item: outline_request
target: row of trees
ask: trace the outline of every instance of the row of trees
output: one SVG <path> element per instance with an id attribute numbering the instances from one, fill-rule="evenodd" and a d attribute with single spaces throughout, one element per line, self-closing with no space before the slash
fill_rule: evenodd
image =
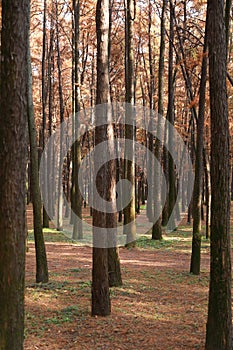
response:
<path id="1" fill-rule="evenodd" d="M 60 1 L 49 2 L 45 0 L 41 17 L 38 3 L 32 3 L 31 19 L 31 42 L 29 37 L 30 1 L 25 0 L 9 2 L 2 0 L 0 128 L 0 157 L 2 162 L 0 208 L 0 229 L 2 236 L 0 244 L 0 292 L 1 298 L 0 349 L 23 349 L 25 229 L 25 188 L 27 129 L 28 124 L 30 147 L 30 171 L 31 191 L 34 213 L 34 227 L 37 262 L 37 282 L 48 282 L 48 271 L 42 228 L 41 205 L 38 177 L 37 133 L 38 129 L 40 152 L 44 149 L 47 138 L 53 134 L 55 128 L 69 115 L 87 107 L 122 99 L 132 105 L 137 102 L 156 110 L 182 133 L 195 163 L 195 184 L 192 204 L 189 208 L 189 216 L 193 211 L 193 242 L 191 264 L 191 272 L 200 273 L 201 217 L 201 209 L 204 197 L 208 204 L 206 213 L 208 218 L 209 192 L 208 157 L 212 157 L 210 173 L 212 194 L 211 209 L 211 271 L 206 343 L 206 349 L 232 349 L 231 300 L 231 272 L 229 227 L 230 205 L 229 181 L 230 175 L 228 104 L 226 78 L 231 82 L 231 74 L 227 70 L 227 62 L 231 62 L 230 19 L 231 2 L 219 0 L 208 1 L 205 27 L 195 17 L 196 13 L 205 15 L 205 7 L 193 2 L 174 3 L 164 0 L 160 3 L 136 3 L 129 0 L 122 6 L 121 1 L 97 0 L 96 11 L 91 3 Z M 92 287 L 92 315 L 108 315 L 111 311 L 109 292 L 109 286 L 121 284 L 120 266 L 117 248 L 98 248 L 94 243 L 93 254 Z M 66 164 L 64 168 L 61 148 L 58 155 L 59 171 L 57 214 L 58 229 L 62 229 L 62 212 L 64 208 L 61 190 L 64 184 L 74 212 L 82 218 L 82 199 L 77 176 L 82 158 L 87 152 L 86 142 L 77 140 L 66 158 Z M 168 186 L 168 197 L 162 214 L 153 226 L 151 238 L 162 239 L 162 225 L 166 225 L 174 207 L 178 181 L 172 158 L 159 141 L 149 134 L 140 138 L 163 164 Z M 131 200 L 124 210 L 123 217 L 128 241 L 132 247 L 136 233 L 135 220 L 135 172 L 133 147 L 127 146 L 125 150 L 132 157 L 124 162 L 124 177 L 132 183 Z M 116 196 L 117 162 L 111 160 L 97 171 L 96 186 L 102 198 L 113 204 Z M 93 241 L 100 233 L 102 228 L 112 233 L 117 226 L 117 209 L 110 214 L 93 208 Z M 105 119 L 92 135 L 92 148 L 105 141 L 112 145 L 116 131 L 111 121 L 111 110 L 106 107 Z M 148 196 L 147 213 L 149 219 L 156 214 L 158 197 L 162 195 L 155 181 L 153 196 Z M 129 140 L 139 138 L 139 131 L 135 132 L 132 121 L 133 115 L 129 111 L 123 131 L 124 137 Z M 211 154 L 209 148 L 208 109 L 209 96 L 206 92 L 207 72 L 207 49 L 208 47 L 211 120 Z M 83 238 L 82 226 L 74 215 L 73 219 L 73 238 Z M 87 23 L 94 12 L 96 20 L 96 30 L 87 30 Z M 38 65 L 39 45 L 33 43 L 42 43 L 42 65 Z M 80 123 L 76 117 L 73 129 L 74 135 L 78 134 Z M 49 226 L 49 219 L 44 209 L 43 216 L 43 226 Z M 94 159 L 94 168 L 99 169 L 100 155 Z M 159 41 L 156 37 L 156 23 L 160 20 Z M 147 177 L 160 176 L 155 167 L 155 174 L 147 173 Z M 29 47 L 30 41 L 32 52 L 32 68 Z M 54 154 L 49 154 L 50 162 L 54 161 Z M 42 31 L 38 33 L 42 16 Z M 61 147 L 64 136 L 61 128 Z M 114 153 L 110 146 L 106 152 Z M 148 158 L 148 167 L 153 168 Z M 41 100 L 37 92 L 41 90 Z M 167 89 L 165 82 L 167 70 Z M 205 187 L 203 198 L 203 183 Z"/>

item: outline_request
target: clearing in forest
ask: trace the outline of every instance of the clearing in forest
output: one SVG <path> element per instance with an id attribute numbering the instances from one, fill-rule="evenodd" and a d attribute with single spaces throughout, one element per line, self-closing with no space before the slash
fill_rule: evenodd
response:
<path id="1" fill-rule="evenodd" d="M 35 252 L 31 234 L 29 237 L 29 250 L 27 254 L 26 281 L 26 311 L 25 350 L 31 350 L 35 349 L 46 350 L 135 350 L 143 349 L 152 350 L 185 350 L 204 349 L 205 331 L 207 316 L 207 310 L 209 278 L 209 241 L 203 238 L 202 247 L 201 273 L 198 277 L 189 274 L 192 232 L 191 226 L 182 226 L 174 233 L 164 236 L 163 240 L 159 242 L 150 240 L 150 236 L 143 238 L 137 242 L 137 248 L 129 250 L 121 247 L 120 252 L 123 286 L 111 289 L 112 314 L 105 318 L 98 317 L 94 318 L 90 316 L 92 249 L 74 243 L 57 231 L 50 229 L 45 232 L 45 236 L 50 277 L 49 284 L 35 284 Z"/>

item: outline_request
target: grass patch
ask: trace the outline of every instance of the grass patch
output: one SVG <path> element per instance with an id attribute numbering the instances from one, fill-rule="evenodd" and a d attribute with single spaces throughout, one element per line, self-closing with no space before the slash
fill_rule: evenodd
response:
<path id="1" fill-rule="evenodd" d="M 62 232 L 55 229 L 43 229 L 43 233 L 45 242 L 60 242 L 75 243 L 75 241 L 74 241 L 68 237 Z M 34 230 L 28 230 L 28 236 L 27 238 L 29 242 L 34 242 Z"/>
<path id="2" fill-rule="evenodd" d="M 63 282 L 57 281 L 50 281 L 52 282 L 44 283 L 33 283 L 26 285 L 27 288 L 37 290 L 46 290 L 50 291 L 57 290 L 63 290 L 64 288 L 67 289 L 67 287 L 70 283 L 67 281 L 61 281 Z"/>
<path id="3" fill-rule="evenodd" d="M 161 240 L 152 240 L 152 239 L 145 236 L 139 238 L 136 243 L 138 248 L 143 248 L 148 249 L 148 248 L 152 249 L 156 249 L 169 248 L 173 247 L 175 243 L 179 242 L 182 240 L 178 237 L 173 237 L 169 238 L 165 237 Z"/>
<path id="4" fill-rule="evenodd" d="M 44 323 L 49 325 L 51 324 L 60 326 L 61 325 L 64 323 L 68 322 L 72 322 L 76 320 L 77 318 L 81 319 L 80 318 L 84 319 L 85 315 L 84 316 L 84 311 L 79 309 L 76 305 L 70 305 L 60 310 L 56 311 L 56 313 L 51 317 L 45 319 L 44 322 Z"/>

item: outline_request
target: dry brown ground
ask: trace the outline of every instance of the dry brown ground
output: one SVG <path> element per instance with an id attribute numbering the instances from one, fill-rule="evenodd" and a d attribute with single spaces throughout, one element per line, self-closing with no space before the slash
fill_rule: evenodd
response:
<path id="1" fill-rule="evenodd" d="M 185 350 L 204 349 L 205 329 L 207 314 L 209 258 L 209 249 L 207 240 L 203 242 L 201 271 L 201 276 L 193 276 L 188 273 L 190 260 L 191 232 L 187 232 L 187 227 L 177 231 L 174 236 L 166 237 L 164 241 L 151 247 L 149 242 L 137 248 L 130 250 L 120 248 L 120 254 L 124 286 L 111 289 L 111 295 L 112 311 L 111 316 L 105 318 L 99 317 L 93 318 L 90 314 L 91 282 L 91 248 L 78 246 L 68 242 L 51 242 L 56 240 L 56 232 L 47 233 L 49 240 L 46 244 L 50 277 L 49 284 L 35 285 L 35 258 L 34 243 L 30 242 L 26 262 L 26 313 L 25 350 L 39 349 L 44 350 L 137 350 L 141 349 L 154 350 Z"/>

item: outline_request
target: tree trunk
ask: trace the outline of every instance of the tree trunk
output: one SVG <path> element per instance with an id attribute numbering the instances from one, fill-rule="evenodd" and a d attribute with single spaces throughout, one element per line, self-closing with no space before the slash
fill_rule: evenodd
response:
<path id="1" fill-rule="evenodd" d="M 224 16 L 224 0 L 209 0 L 207 5 L 208 19 L 208 30 L 209 64 L 210 88 L 211 124 L 211 185 L 212 191 L 211 214 L 211 257 L 210 280 L 208 314 L 205 350 L 232 350 L 232 319 L 231 296 L 231 268 L 230 245 L 230 196 L 229 187 L 230 183 L 229 146 L 229 128 L 226 77 L 227 70 L 226 65 L 226 42 Z"/>
<path id="2" fill-rule="evenodd" d="M 47 14 L 47 0 L 44 0 L 43 24 L 43 34 L 42 55 L 42 127 L 40 140 L 40 144 L 41 152 L 43 151 L 45 146 L 46 132 L 46 109 L 47 99 L 46 78 L 46 33 L 47 17 L 46 12 Z M 49 226 L 49 217 L 43 205 L 43 227 L 48 228 Z M 48 162 L 46 158 L 47 163 L 48 165 Z M 47 166 L 43 168 L 47 168 Z"/>
<path id="3" fill-rule="evenodd" d="M 53 130 L 53 112 L 54 104 L 53 106 L 54 88 L 54 37 L 55 33 L 54 26 L 55 15 L 54 6 L 54 1 L 52 4 L 52 10 L 50 24 L 50 40 L 48 58 L 48 128 L 49 138 L 52 134 Z M 54 168 L 52 167 L 54 154 L 49 146 L 47 158 L 48 162 L 47 181 L 48 186 L 47 187 L 48 194 L 48 198 L 53 199 L 48 202 L 49 208 L 49 213 L 54 213 L 54 194 L 55 190 L 52 184 L 54 183 L 53 179 L 54 177 L 53 170 Z"/>
<path id="4" fill-rule="evenodd" d="M 0 93 L 0 191 L 0 230 L 1 234 L 0 245 L 0 308 L 1 312 L 0 323 L 0 349 L 7 350 L 23 350 L 24 334 L 24 294 L 25 272 L 26 210 L 26 169 L 27 147 L 27 68 L 27 53 L 29 22 L 29 12 L 30 0 L 15 1 L 2 0 L 1 60 Z"/>
<path id="5" fill-rule="evenodd" d="M 27 93 L 28 101 L 28 122 L 29 138 L 30 148 L 31 178 L 32 204 L 33 206 L 33 215 L 34 235 L 35 239 L 36 261 L 36 283 L 42 282 L 44 283 L 48 282 L 48 270 L 46 252 L 43 233 L 42 226 L 42 206 L 39 182 L 38 158 L 37 139 L 37 135 L 34 117 L 34 111 L 32 91 L 32 71 L 31 66 L 30 45 L 30 41 L 28 41 L 28 53 L 27 57 L 28 79 L 28 89 Z"/>
<path id="6" fill-rule="evenodd" d="M 62 149 L 63 145 L 64 133 L 62 126 L 62 124 L 64 120 L 64 106 L 63 99 L 62 76 L 62 72 L 61 61 L 60 50 L 59 35 L 58 12 L 58 1 L 56 0 L 56 41 L 57 57 L 58 79 L 59 100 L 60 118 L 60 146 L 59 167 L 58 190 L 58 195 L 57 222 L 57 229 L 60 231 L 64 230 L 63 229 L 63 164 Z"/>
<path id="7" fill-rule="evenodd" d="M 97 106 L 96 115 L 96 123 L 100 125 L 95 128 L 95 146 L 109 140 L 114 141 L 114 131 L 111 122 L 111 109 L 110 105 L 99 106 L 100 109 L 98 113 L 98 105 L 105 104 L 110 102 L 109 84 L 109 61 L 108 56 L 109 26 L 109 0 L 97 0 L 96 17 L 97 45 L 97 89 L 96 102 Z M 93 255 L 92 278 L 92 316 L 97 315 L 106 316 L 110 314 L 111 310 L 109 290 L 108 265 L 108 228 L 114 228 L 117 224 L 117 218 L 116 213 L 107 213 L 102 210 L 98 211 L 98 202 L 94 195 L 93 222 Z M 113 175 L 115 161 L 106 162 L 106 158 L 102 158 L 105 154 L 95 154 L 94 161 L 96 188 L 99 194 L 103 200 L 108 201 L 114 200 L 115 192 L 115 183 Z M 100 161 L 105 159 L 105 164 L 99 168 Z M 105 150 L 109 152 L 111 147 Z"/>
<path id="8" fill-rule="evenodd" d="M 120 265 L 119 252 L 119 248 L 113 247 L 112 248 L 108 248 L 108 268 L 109 282 L 109 286 L 112 287 L 122 286 L 122 281 Z"/>
<path id="9" fill-rule="evenodd" d="M 74 145 L 72 149 L 74 154 L 73 155 L 73 163 L 74 169 L 72 179 L 74 181 L 73 188 L 73 210 L 75 214 L 74 219 L 73 232 L 72 239 L 83 239 L 82 214 L 82 195 L 79 186 L 78 178 L 78 174 L 81 163 L 81 143 L 78 139 L 79 122 L 80 100 L 80 79 L 79 56 L 79 32 L 80 10 L 80 5 L 79 0 L 73 0 L 74 20 L 74 47 L 73 51 L 74 59 L 74 106 L 74 131 L 75 141 Z"/>
<path id="10" fill-rule="evenodd" d="M 173 127 L 174 124 L 174 92 L 173 69 L 173 60 L 174 56 L 173 52 L 174 38 L 174 6 L 171 0 L 170 1 L 170 25 L 169 48 L 169 65 L 168 88 L 168 109 L 167 116 L 168 120 Z M 169 231 L 174 229 L 175 225 L 173 210 L 175 205 L 176 190 L 175 187 L 175 181 L 174 162 L 170 154 L 168 154 L 168 170 L 169 186 L 168 199 L 168 215 L 169 219 L 167 228 Z M 169 128 L 168 138 L 169 148 L 172 149 L 174 140 L 173 139 L 173 129 Z"/>
<path id="11" fill-rule="evenodd" d="M 193 227 L 192 246 L 191 263 L 190 268 L 190 272 L 197 275 L 200 274 L 201 248 L 201 236 L 202 232 L 201 223 L 201 217 L 202 195 L 203 173 L 203 152 L 204 140 L 203 142 L 204 134 L 205 105 L 206 78 L 207 80 L 207 30 L 205 30 L 205 39 L 203 52 L 202 67 L 200 87 L 199 106 L 199 111 L 197 123 L 196 155 L 195 160 L 195 174 L 193 196 Z M 207 23 L 207 17 L 206 20 Z"/>
<path id="12" fill-rule="evenodd" d="M 126 143 L 125 148 L 125 152 L 129 158 L 128 160 L 125 155 L 125 177 L 131 184 L 130 202 L 124 209 L 124 233 L 127 234 L 127 242 L 126 246 L 131 247 L 135 246 L 136 236 L 135 211 L 135 175 L 134 152 L 134 142 L 130 143 Z M 134 44 L 133 46 L 134 34 L 133 26 L 134 20 L 134 4 L 133 0 L 127 0 L 126 11 L 126 15 L 125 56 L 126 61 L 125 64 L 125 94 L 126 102 L 133 105 L 134 101 Z M 134 123 L 132 109 L 130 106 L 126 106 L 125 127 L 125 140 L 134 140 Z"/>
<path id="13" fill-rule="evenodd" d="M 161 163 L 162 157 L 162 147 L 161 140 L 162 136 L 161 123 L 161 119 L 163 118 L 164 110 L 164 66 L 165 44 L 165 15 L 167 4 L 167 0 L 163 0 L 163 3 L 161 19 L 160 45 L 159 65 L 158 88 L 158 127 L 157 125 L 158 133 L 158 137 L 156 141 L 155 152 L 155 156 L 160 164 Z M 161 202 L 162 197 L 161 180 L 160 168 L 156 165 L 155 172 L 155 195 L 157 199 L 157 203 L 155 203 L 155 210 L 160 212 Z M 162 217 L 160 214 L 156 222 L 153 226 L 152 231 L 152 239 L 158 240 L 162 240 Z"/>

